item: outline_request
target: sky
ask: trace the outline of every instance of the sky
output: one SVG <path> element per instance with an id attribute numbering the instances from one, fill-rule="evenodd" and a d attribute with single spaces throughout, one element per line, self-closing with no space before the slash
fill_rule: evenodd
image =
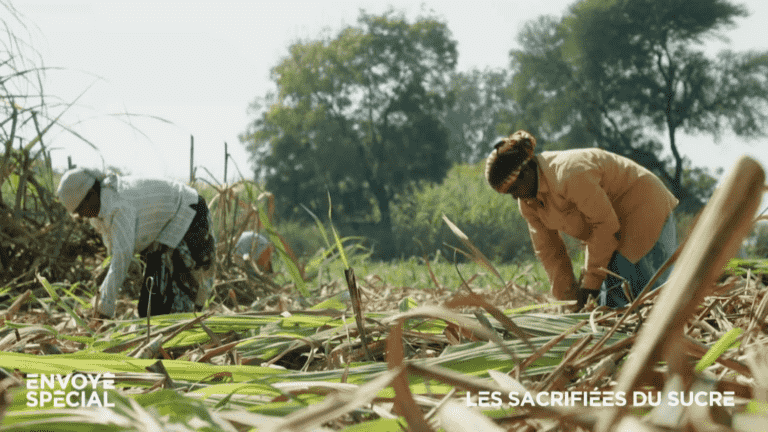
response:
<path id="1" fill-rule="evenodd" d="M 223 182 L 225 141 L 231 156 L 227 181 L 231 182 L 251 176 L 253 171 L 246 152 L 238 137 L 255 117 L 247 108 L 258 97 L 275 88 L 269 72 L 285 56 L 291 43 L 337 32 L 345 26 L 355 24 L 361 9 L 369 13 L 382 13 L 390 6 L 412 19 L 424 11 L 444 20 L 458 44 L 458 70 L 509 67 L 509 50 L 516 47 L 516 36 L 525 23 L 541 15 L 562 15 L 574 0 L 517 0 L 367 1 L 363 0 L 305 1 L 292 0 L 262 1 L 110 1 L 18 0 L 11 2 L 29 28 L 25 35 L 48 69 L 43 79 L 45 93 L 66 102 L 78 101 L 61 116 L 61 122 L 96 145 L 98 152 L 68 132 L 56 128 L 47 137 L 55 167 L 65 168 L 68 155 L 76 165 L 101 168 L 112 166 L 133 174 L 188 180 L 190 136 L 194 136 L 197 176 L 214 182 Z M 748 154 L 768 167 L 768 137 L 749 141 L 724 134 L 718 144 L 709 136 L 679 136 L 679 150 L 697 166 L 729 169 L 742 154 Z M 713 54 L 724 48 L 736 50 L 768 50 L 768 39 L 761 36 L 768 21 L 768 2 L 762 0 L 736 1 L 747 6 L 751 16 L 737 20 L 736 28 L 722 33 L 728 40 L 707 40 L 706 51 Z M 59 115 L 64 106 L 50 110 L 52 115 Z"/>

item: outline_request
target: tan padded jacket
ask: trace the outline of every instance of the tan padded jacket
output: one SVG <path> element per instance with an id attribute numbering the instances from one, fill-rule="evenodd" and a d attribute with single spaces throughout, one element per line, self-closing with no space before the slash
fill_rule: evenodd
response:
<path id="1" fill-rule="evenodd" d="M 576 292 L 572 289 L 575 282 L 571 261 L 559 232 L 563 232 L 586 243 L 585 268 L 583 272 L 582 287 L 598 290 L 606 275 L 600 268 L 607 268 L 612 255 L 616 250 L 634 264 L 650 251 L 659 237 L 667 218 L 679 202 L 655 175 L 630 159 L 600 149 L 592 148 L 545 152 L 535 156 L 538 164 L 539 186 L 536 199 L 518 200 L 521 213 L 528 223 L 530 236 L 537 256 L 544 266 L 552 287 L 552 295 L 561 300 L 575 299 Z"/>

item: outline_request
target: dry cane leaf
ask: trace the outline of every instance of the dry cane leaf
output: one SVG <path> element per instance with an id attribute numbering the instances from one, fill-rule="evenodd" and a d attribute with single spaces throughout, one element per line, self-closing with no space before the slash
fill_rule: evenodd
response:
<path id="1" fill-rule="evenodd" d="M 518 326 L 500 310 L 475 293 L 469 292 L 461 292 L 446 302 L 446 306 L 450 308 L 455 308 L 464 306 L 477 307 L 481 307 L 484 309 L 502 324 L 507 330 L 523 340 L 529 348 L 534 349 L 529 340 L 529 335 Z"/>
<path id="2" fill-rule="evenodd" d="M 768 344 L 750 345 L 746 350 L 747 351 L 745 361 L 751 372 L 755 382 L 753 388 L 754 398 L 768 404 Z"/>
<path id="3" fill-rule="evenodd" d="M 667 361 L 671 370 L 686 368 L 681 351 L 674 349 L 683 333 L 685 324 L 701 301 L 706 288 L 712 286 L 728 259 L 733 256 L 751 227 L 751 223 L 761 199 L 766 175 L 759 163 L 747 157 L 741 157 L 704 209 L 680 256 L 677 264 L 665 286 L 661 288 L 658 301 L 652 310 L 645 326 L 641 329 L 631 355 L 621 370 L 615 390 L 630 393 L 650 364 L 661 355 L 665 347 L 671 347 Z M 602 419 L 597 428 L 599 432 L 609 432 L 625 408 L 617 406 L 609 415 Z"/>
<path id="4" fill-rule="evenodd" d="M 412 430 L 416 432 L 433 432 L 412 395 L 404 368 L 404 353 L 402 343 L 402 328 L 406 318 L 401 318 L 391 328 L 390 334 L 387 338 L 387 362 L 390 370 L 401 370 L 391 382 L 396 394 L 395 405 L 398 414 L 403 416 Z"/>
<path id="5" fill-rule="evenodd" d="M 275 432 L 280 431 L 306 431 L 332 420 L 342 415 L 366 405 L 372 402 L 381 390 L 392 384 L 394 380 L 403 375 L 404 367 L 395 367 L 363 385 L 357 386 L 346 384 L 345 387 L 356 387 L 353 391 L 341 391 L 327 397 L 323 402 L 311 405 L 287 416 L 279 423 L 265 429 Z M 305 386 L 309 383 L 299 383 Z"/>
<path id="6" fill-rule="evenodd" d="M 438 411 L 438 418 L 443 429 L 447 432 L 464 432 L 468 431 L 483 432 L 504 432 L 505 430 L 497 425 L 487 417 L 480 413 L 458 403 L 451 401 L 447 401 Z"/>

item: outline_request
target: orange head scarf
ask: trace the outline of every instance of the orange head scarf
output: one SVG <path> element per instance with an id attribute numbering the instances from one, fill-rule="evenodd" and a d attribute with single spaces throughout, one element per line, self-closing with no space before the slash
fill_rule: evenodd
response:
<path id="1" fill-rule="evenodd" d="M 500 139 L 494 146 L 494 148 L 486 159 L 485 176 L 489 184 L 497 191 L 502 194 L 507 192 L 519 175 L 522 168 L 533 158 L 534 150 L 536 146 L 536 140 L 531 134 L 523 130 L 519 130 L 508 137 Z"/>

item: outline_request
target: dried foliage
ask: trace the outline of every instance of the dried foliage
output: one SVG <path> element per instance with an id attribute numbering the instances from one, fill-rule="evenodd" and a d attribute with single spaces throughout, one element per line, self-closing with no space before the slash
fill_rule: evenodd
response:
<path id="1" fill-rule="evenodd" d="M 55 177 L 51 166 L 50 151 L 46 144 L 45 135 L 58 120 L 47 115 L 49 107 L 59 107 L 44 95 L 41 86 L 43 70 L 22 54 L 30 51 L 29 47 L 11 32 L 9 22 L 2 20 L 9 36 L 0 43 L 0 237 L 0 286 L 18 287 L 20 283 L 34 280 L 35 273 L 39 273 L 54 280 L 76 281 L 90 276 L 78 256 L 91 256 L 96 252 L 100 241 L 91 228 L 66 216 L 65 208 L 53 198 Z M 0 7 L 12 22 L 20 21 L 15 10 L 3 2 Z M 69 107 L 64 105 L 62 112 Z"/>
<path id="2" fill-rule="evenodd" d="M 5 191 L 15 192 L 14 197 L 15 204 L 8 204 L 0 199 L 0 286 L 18 287 L 20 283 L 27 282 L 34 279 L 35 274 L 39 273 L 53 280 L 62 280 L 76 281 L 89 278 L 90 274 L 80 257 L 93 257 L 98 251 L 102 242 L 91 226 L 68 217 L 65 208 L 54 197 L 48 188 L 40 184 L 34 173 L 34 159 L 27 150 L 12 150 L 9 145 L 6 149 L 7 161 L 14 167 L 6 177 L 0 177 L 0 183 L 13 183 Z"/>
<path id="3" fill-rule="evenodd" d="M 7 296 L 0 301 L 0 431 L 43 430 L 270 430 L 275 431 L 326 430 L 503 431 L 768 431 L 768 290 L 768 266 L 763 262 L 725 265 L 749 230 L 766 181 L 763 171 L 754 161 L 742 160 L 710 202 L 679 255 L 672 277 L 662 289 L 642 295 L 625 309 L 591 308 L 579 313 L 563 313 L 569 302 L 555 302 L 530 287 L 507 282 L 455 223 L 444 221 L 469 251 L 465 255 L 480 263 L 499 281 L 493 286 L 480 286 L 478 274 L 468 276 L 460 286 L 442 286 L 426 258 L 423 270 L 435 287 L 395 286 L 378 274 L 354 274 L 338 234 L 311 264 L 320 268 L 339 255 L 346 270 L 329 282 L 311 278 L 272 224 L 270 195 L 241 184 L 217 188 L 209 202 L 218 236 L 216 294 L 205 313 L 158 316 L 148 321 L 135 319 L 135 295 L 126 289 L 115 321 L 94 320 L 89 299 L 105 250 L 92 228 L 68 216 L 52 194 L 57 175 L 52 171 L 44 133 L 56 120 L 46 119 L 42 99 L 29 97 L 6 84 L 28 75 L 12 59 L 0 66 L 0 89 L 3 93 L 0 127 L 0 287 Z M 115 408 L 26 410 L 24 379 L 30 373 L 71 373 L 79 371 L 114 372 L 118 386 L 111 394 Z M 231 262 L 233 242 L 245 229 L 264 230 L 276 246 L 286 274 L 269 275 Z M 734 393 L 735 407 L 634 404 L 630 395 L 701 392 Z M 630 406 L 598 406 L 583 401 L 590 392 L 627 392 Z M 582 395 L 582 402 L 563 406 L 553 403 L 553 391 Z M 510 408 L 509 392 L 528 393 L 537 403 Z M 501 404 L 482 407 L 480 394 L 498 394 Z M 129 281 L 137 287 L 141 272 L 134 268 Z"/>
<path id="4" fill-rule="evenodd" d="M 103 322 L 91 318 L 88 293 L 76 293 L 75 286 L 96 287 L 93 276 L 106 252 L 89 226 L 69 217 L 52 195 L 53 174 L 39 130 L 27 142 L 19 138 L 19 121 L 34 123 L 34 113 L 13 106 L 4 125 L 1 244 L 4 285 L 11 296 L 2 302 L 0 376 L 0 431 L 34 429 L 43 425 L 97 425 L 107 415 L 115 430 L 187 429 L 222 430 L 383 430 L 466 430 L 468 424 L 488 431 L 581 430 L 620 431 L 689 430 L 763 431 L 768 423 L 768 363 L 763 355 L 768 338 L 765 264 L 722 268 L 748 231 L 765 182 L 761 166 L 745 160 L 715 196 L 688 239 L 666 288 L 642 295 L 629 308 L 613 311 L 599 308 L 576 314 L 560 314 L 567 302 L 553 303 L 530 287 L 507 282 L 464 233 L 446 218 L 445 222 L 470 252 L 465 253 L 497 277 L 497 286 L 478 286 L 478 275 L 471 275 L 458 287 L 441 286 L 427 259 L 424 268 L 435 288 L 393 286 L 380 274 L 355 275 L 351 268 L 330 283 L 316 283 L 311 296 L 296 295 L 301 284 L 313 283 L 273 226 L 254 193 L 231 186 L 219 188 L 210 205 L 219 240 L 215 297 L 205 314 L 153 317 L 149 323 L 134 318 L 135 305 L 128 289 L 118 306 L 118 320 Z M 117 407 L 106 411 L 24 411 L 23 375 L 44 370 L 72 372 L 84 369 L 118 373 Z M 480 407 L 480 392 L 525 393 L 548 403 L 553 392 L 620 392 L 734 392 L 736 407 L 649 405 L 625 407 L 543 405 Z M 231 263 L 232 242 L 246 229 L 262 229 L 284 246 L 280 255 L 288 276 L 269 275 Z M 317 262 L 326 262 L 336 253 L 349 265 L 338 235 Z M 131 279 L 136 287 L 141 272 L 134 269 Z M 167 414 L 185 411 L 192 417 Z"/>
<path id="5" fill-rule="evenodd" d="M 71 298 L 43 302 L 43 307 L 27 304 L 24 296 L 5 312 L 6 326 L 0 333 L 0 351 L 31 354 L 59 370 L 78 370 L 76 359 L 88 360 L 92 368 L 116 371 L 122 394 L 157 392 L 170 387 L 180 395 L 209 394 L 209 404 L 224 404 L 235 427 L 239 412 L 272 415 L 268 418 L 258 417 L 261 426 L 276 430 L 306 430 L 315 427 L 340 430 L 358 423 L 397 418 L 407 412 L 417 416 L 407 422 L 419 422 L 424 430 L 436 430 L 438 418 L 446 428 L 451 421 L 473 415 L 487 416 L 466 406 L 476 403 L 480 391 L 508 393 L 512 391 L 549 392 L 615 391 L 618 372 L 636 347 L 638 333 L 659 303 L 659 290 L 646 295 L 635 312 L 598 309 L 575 315 L 542 315 L 505 311 L 516 329 L 493 317 L 502 311 L 490 308 L 483 313 L 485 320 L 440 307 L 420 307 L 403 312 L 371 310 L 369 299 L 379 299 L 378 306 L 384 306 L 384 291 L 371 289 L 361 280 L 366 334 L 371 335 L 366 349 L 376 360 L 368 363 L 362 339 L 347 304 L 346 310 L 279 310 L 291 302 L 284 298 L 266 311 L 239 312 L 220 306 L 199 317 L 170 316 L 154 319 L 149 330 L 138 320 L 110 322 L 93 330 L 80 324 L 57 304 L 70 303 L 75 314 L 87 320 L 84 308 Z M 691 372 L 707 379 L 713 392 L 734 391 L 739 404 L 728 413 L 733 419 L 744 413 L 748 404 L 765 394 L 766 366 L 760 356 L 768 336 L 765 319 L 767 299 L 764 276 L 739 267 L 716 282 L 700 307 L 684 326 L 684 340 L 677 346 Z M 504 410 L 491 417 L 500 430 L 593 430 L 605 407 L 530 407 Z M 673 391 L 668 365 L 654 364 L 643 373 L 637 388 L 649 393 Z M 160 358 L 169 375 L 115 368 L 115 359 Z M 267 406 L 291 401 L 271 388 L 280 389 L 295 398 L 310 398 L 306 408 L 285 406 L 285 416 L 268 411 Z M 634 409 L 631 419 L 644 415 L 645 422 L 668 421 L 667 412 L 648 406 Z M 476 301 L 461 293 L 448 297 L 448 303 L 459 308 L 475 308 Z M 5 357 L 0 366 L 30 372 L 34 366 L 20 366 L 24 358 Z M 722 338 L 734 329 L 745 329 L 737 339 L 712 352 Z M 388 307 L 395 308 L 405 293 L 389 286 Z M 235 395 L 229 400 L 212 388 L 232 381 Z M 411 398 L 385 396 L 382 392 L 388 386 L 411 393 Z M 98 351 L 116 356 L 102 365 Z M 257 386 L 253 380 L 270 384 L 251 397 Z M 261 365 L 275 367 L 274 373 L 248 367 Z M 524 332 L 531 347 L 517 336 L 517 330 Z M 684 424 L 676 424 L 671 430 L 683 430 Z M 416 385 L 423 380 L 432 383 L 425 387 Z M 408 401 L 398 409 L 394 401 Z M 12 404 L 7 415 L 15 416 Z"/>
<path id="6" fill-rule="evenodd" d="M 507 282 L 459 227 L 446 218 L 445 222 L 470 252 L 465 253 L 495 276 L 496 286 L 477 286 L 478 275 L 471 275 L 458 287 L 441 286 L 427 259 L 424 270 L 435 287 L 398 287 L 376 273 L 355 277 L 338 236 L 320 258 L 339 253 L 346 266 L 345 276 L 315 287 L 311 297 L 297 296 L 298 281 L 306 282 L 302 266 L 283 249 L 285 268 L 293 264 L 295 272 L 282 279 L 231 263 L 232 241 L 246 229 L 264 229 L 274 241 L 282 241 L 259 202 L 270 194 L 257 195 L 234 186 L 219 188 L 210 205 L 219 239 L 216 294 L 206 314 L 153 317 L 149 323 L 134 318 L 135 305 L 128 289 L 118 306 L 118 320 L 103 322 L 91 318 L 88 294 L 78 295 L 69 279 L 90 288 L 105 250 L 86 225 L 69 217 L 39 180 L 41 155 L 7 146 L 4 158 L 14 169 L 3 180 L 16 195 L 4 201 L 3 247 L 10 263 L 33 263 L 7 283 L 13 298 L 5 301 L 0 332 L 0 367 L 8 376 L 0 381 L 0 415 L 4 416 L 3 430 L 27 430 L 45 423 L 99 425 L 97 412 L 81 410 L 67 422 L 57 410 L 44 410 L 35 417 L 18 408 L 23 405 L 23 375 L 43 370 L 78 371 L 87 363 L 89 370 L 117 372 L 116 406 L 108 413 L 126 430 L 168 428 L 179 422 L 192 431 L 205 422 L 213 430 L 354 430 L 359 426 L 371 430 L 466 430 L 468 423 L 488 431 L 595 431 L 716 430 L 761 431 L 768 422 L 768 363 L 763 355 L 768 339 L 765 263 L 744 263 L 722 270 L 749 229 L 765 183 L 762 168 L 746 159 L 713 198 L 681 250 L 673 275 L 664 288 L 643 295 L 627 308 L 614 311 L 595 307 L 577 314 L 561 314 L 568 302 L 554 303 L 531 287 Z M 736 406 L 597 406 L 584 402 L 562 406 L 550 402 L 554 391 L 585 395 L 594 392 L 634 395 L 700 392 L 733 392 Z M 152 414 L 169 407 L 196 412 L 194 419 L 169 416 L 161 426 Z M 509 392 L 528 393 L 538 402 L 520 407 L 507 407 Z M 480 407 L 482 393 L 503 395 L 501 406 Z M 16 203 L 30 215 L 13 217 Z M 131 278 L 136 287 L 142 275 L 135 268 Z"/>

